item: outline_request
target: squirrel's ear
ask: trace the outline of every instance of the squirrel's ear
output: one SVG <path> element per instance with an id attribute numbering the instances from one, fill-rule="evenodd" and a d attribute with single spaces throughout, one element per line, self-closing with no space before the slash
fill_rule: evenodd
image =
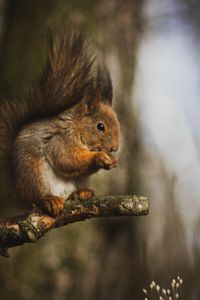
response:
<path id="1" fill-rule="evenodd" d="M 94 91 L 95 95 L 95 98 L 105 103 L 106 104 L 111 106 L 112 105 L 112 101 L 113 93 L 112 82 L 108 71 L 104 66 L 103 70 L 102 68 L 98 68 L 95 85 Z"/>
<path id="2" fill-rule="evenodd" d="M 111 106 L 112 104 L 112 97 L 113 95 L 112 84 L 109 73 L 108 72 L 105 68 L 101 70 L 99 67 L 96 77 L 92 80 L 91 80 L 86 93 L 85 93 L 84 97 L 81 102 L 81 104 L 80 113 L 84 115 L 93 113 L 97 108 L 99 104 L 99 102 L 102 102 L 107 105 Z"/>
<path id="3" fill-rule="evenodd" d="M 94 96 L 93 85 L 92 79 L 90 83 L 90 84 L 85 94 L 83 99 L 81 101 L 80 111 L 82 115 L 86 115 L 91 113 L 95 110 L 96 104 L 96 100 Z"/>

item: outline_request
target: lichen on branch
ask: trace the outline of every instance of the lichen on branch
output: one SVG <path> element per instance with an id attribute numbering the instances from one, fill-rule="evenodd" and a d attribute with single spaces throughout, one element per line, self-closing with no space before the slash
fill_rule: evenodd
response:
<path id="1" fill-rule="evenodd" d="M 149 211 L 149 201 L 147 197 L 133 195 L 123 196 L 107 195 L 105 196 L 98 196 L 86 201 L 70 200 L 66 200 L 63 212 L 55 218 L 45 214 L 42 210 L 36 207 L 32 209 L 32 210 L 17 216 L 0 220 L 0 255 L 7 257 L 9 256 L 7 250 L 8 248 L 17 246 L 25 243 L 36 242 L 49 231 L 54 228 L 66 225 L 70 223 L 81 221 L 91 218 L 102 217 L 131 216 L 138 216 L 147 215 Z"/>

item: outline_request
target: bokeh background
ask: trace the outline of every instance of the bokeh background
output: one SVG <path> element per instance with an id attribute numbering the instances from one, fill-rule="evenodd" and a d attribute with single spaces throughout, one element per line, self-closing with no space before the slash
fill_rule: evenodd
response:
<path id="1" fill-rule="evenodd" d="M 186 300 L 195 300 L 200 298 L 200 130 L 200 7 L 199 0 L 71 0 L 0 0 L 0 94 L 10 99 L 14 96 L 26 93 L 27 87 L 40 73 L 44 59 L 44 36 L 47 28 L 71 28 L 84 31 L 110 70 L 113 82 L 115 98 L 115 108 L 118 113 L 123 133 L 123 142 L 119 167 L 111 172 L 101 172 L 93 177 L 92 184 L 98 193 L 129 194 L 137 193 L 151 198 L 151 208 L 149 216 L 136 218 L 119 218 L 92 220 L 78 223 L 54 230 L 35 244 L 27 245 L 10 250 L 11 259 L 0 258 L 0 299 L 7 300 L 30 300 L 34 299 L 67 300 L 122 300 L 145 299 L 142 291 L 153 279 L 164 287 L 169 286 L 171 279 L 179 275 L 184 282 L 180 298 Z M 1 211 L 8 209 L 2 201 Z"/>

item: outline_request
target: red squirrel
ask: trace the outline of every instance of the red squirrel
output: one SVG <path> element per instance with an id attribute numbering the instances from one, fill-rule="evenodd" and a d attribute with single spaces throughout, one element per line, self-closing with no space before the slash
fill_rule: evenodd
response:
<path id="1" fill-rule="evenodd" d="M 39 205 L 50 215 L 56 216 L 64 209 L 64 198 L 86 200 L 92 197 L 94 193 L 88 186 L 88 177 L 100 169 L 110 170 L 118 164 L 116 155 L 120 141 L 120 127 L 116 114 L 112 108 L 112 84 L 108 71 L 99 69 L 94 76 L 94 59 L 83 34 L 63 33 L 55 33 L 48 36 L 47 59 L 39 80 L 31 89 L 30 93 L 22 99 L 3 100 L 0 105 L 0 182 L 2 187 L 6 186 L 17 201 Z"/>

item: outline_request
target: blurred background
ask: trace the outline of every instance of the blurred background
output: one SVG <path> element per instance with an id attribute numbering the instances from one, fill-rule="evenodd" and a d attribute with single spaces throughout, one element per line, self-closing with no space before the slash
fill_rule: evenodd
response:
<path id="1" fill-rule="evenodd" d="M 74 224 L 54 230 L 35 244 L 27 245 L 10 250 L 11 259 L 0 258 L 0 299 L 8 300 L 12 299 L 89 300 L 122 300 L 145 299 L 142 291 L 153 279 L 164 287 L 169 287 L 171 279 L 179 275 L 184 281 L 180 299 L 200 299 L 200 182 L 200 62 L 199 58 L 200 46 L 200 2 L 196 0 L 84 0 L 80 1 L 54 0 L 0 0 L 0 94 L 9 98 L 26 93 L 27 87 L 40 73 L 45 54 L 44 43 L 46 28 L 67 27 L 85 31 L 89 39 L 96 48 L 109 68 L 113 82 L 115 98 L 115 108 L 118 113 L 123 133 L 123 143 L 119 167 L 111 172 L 101 172 L 93 177 L 92 184 L 97 193 L 130 194 L 140 194 L 151 198 L 151 208 L 149 216 L 136 218 L 119 218 L 92 220 Z"/>

